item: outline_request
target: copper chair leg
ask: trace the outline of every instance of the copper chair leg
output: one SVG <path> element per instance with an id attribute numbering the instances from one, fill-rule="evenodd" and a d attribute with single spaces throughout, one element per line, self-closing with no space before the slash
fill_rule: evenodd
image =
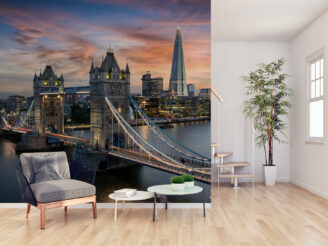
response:
<path id="1" fill-rule="evenodd" d="M 29 204 L 27 204 L 26 218 L 27 220 L 29 217 L 31 205 Z"/>
<path id="2" fill-rule="evenodd" d="M 45 229 L 46 217 L 46 207 L 45 205 L 41 205 L 40 208 L 40 227 L 41 229 Z"/>
<path id="3" fill-rule="evenodd" d="M 93 212 L 93 216 L 95 220 L 97 218 L 97 214 L 96 201 L 96 197 L 93 203 L 92 201 Z"/>

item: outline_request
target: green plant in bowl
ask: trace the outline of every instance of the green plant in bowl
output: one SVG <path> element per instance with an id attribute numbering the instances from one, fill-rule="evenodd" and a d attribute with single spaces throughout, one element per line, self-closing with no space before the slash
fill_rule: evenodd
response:
<path id="1" fill-rule="evenodd" d="M 186 174 L 182 175 L 182 176 L 185 182 L 193 182 L 194 180 L 194 176 L 193 176 L 189 174 Z"/>
<path id="2" fill-rule="evenodd" d="M 182 175 L 182 176 L 185 182 L 185 187 L 188 188 L 193 187 L 194 185 L 194 177 L 191 175 L 189 174 L 186 174 Z"/>
<path id="3" fill-rule="evenodd" d="M 171 179 L 171 183 L 176 184 L 183 184 L 185 181 L 183 177 L 181 176 L 172 176 Z"/>
<path id="4" fill-rule="evenodd" d="M 185 189 L 185 182 L 183 177 L 181 176 L 174 176 L 172 177 L 171 178 L 171 189 L 174 191 L 181 191 Z"/>

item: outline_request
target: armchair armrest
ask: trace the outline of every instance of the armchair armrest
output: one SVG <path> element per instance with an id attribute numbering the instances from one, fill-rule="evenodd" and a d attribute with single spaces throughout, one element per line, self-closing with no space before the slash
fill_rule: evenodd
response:
<path id="1" fill-rule="evenodd" d="M 34 195 L 32 191 L 29 183 L 22 170 L 22 167 L 20 161 L 16 166 L 17 172 L 17 176 L 20 189 L 21 193 L 22 201 L 30 204 L 36 206 L 37 204 L 37 202 Z"/>
<path id="2" fill-rule="evenodd" d="M 70 168 L 71 179 L 79 180 L 90 184 L 94 184 L 95 181 L 96 171 L 94 168 L 89 167 L 89 166 L 82 163 L 77 160 L 69 160 L 69 164 Z"/>

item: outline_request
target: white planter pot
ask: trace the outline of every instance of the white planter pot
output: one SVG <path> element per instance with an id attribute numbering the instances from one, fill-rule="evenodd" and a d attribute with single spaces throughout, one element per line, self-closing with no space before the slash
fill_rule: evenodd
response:
<path id="1" fill-rule="evenodd" d="M 171 186 L 172 190 L 176 191 L 180 191 L 185 189 L 185 183 L 180 184 L 172 183 L 171 182 Z"/>
<path id="2" fill-rule="evenodd" d="M 263 165 L 264 169 L 265 185 L 267 186 L 271 186 L 275 185 L 277 173 L 277 166 L 264 166 Z"/>
<path id="3" fill-rule="evenodd" d="M 189 181 L 191 182 L 185 182 L 185 187 L 188 188 L 195 186 L 194 185 L 194 181 Z"/>

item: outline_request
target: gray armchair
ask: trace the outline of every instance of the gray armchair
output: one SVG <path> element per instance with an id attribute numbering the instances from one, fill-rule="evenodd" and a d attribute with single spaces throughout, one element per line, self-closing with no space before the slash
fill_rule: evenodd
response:
<path id="1" fill-rule="evenodd" d="M 41 222 L 40 225 L 41 229 L 45 229 L 45 214 L 47 209 L 65 207 L 65 212 L 67 212 L 67 206 L 85 203 L 92 203 L 93 211 L 93 217 L 97 218 L 96 203 L 96 189 L 93 184 L 95 176 L 95 171 L 74 161 L 69 163 L 65 152 L 42 152 L 38 153 L 24 153 L 20 155 L 20 162 L 17 167 L 17 174 L 22 196 L 22 200 L 27 203 L 27 209 L 26 218 L 28 218 L 31 205 L 39 209 L 40 209 Z"/>

